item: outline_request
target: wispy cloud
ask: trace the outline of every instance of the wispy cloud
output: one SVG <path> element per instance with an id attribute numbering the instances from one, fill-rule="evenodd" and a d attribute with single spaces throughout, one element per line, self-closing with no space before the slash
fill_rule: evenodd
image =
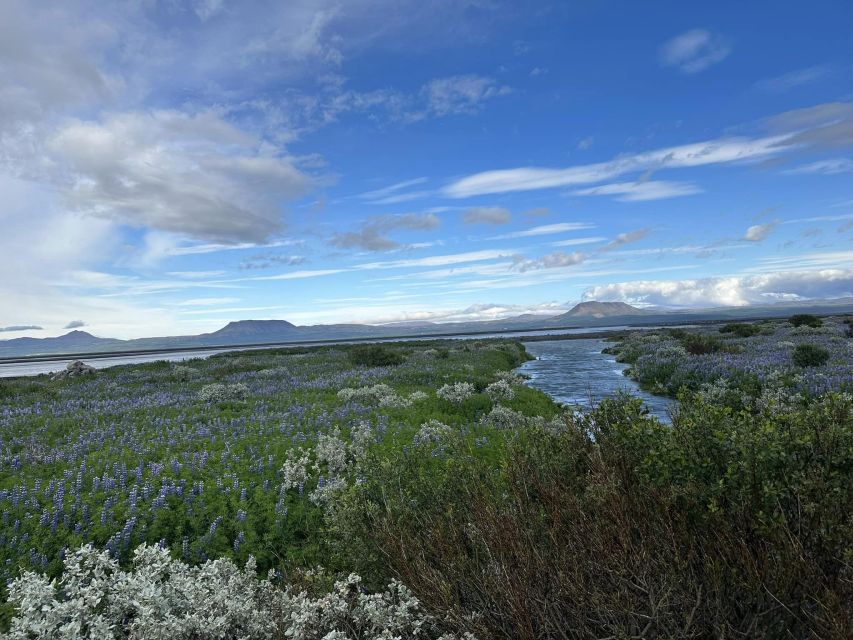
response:
<path id="1" fill-rule="evenodd" d="M 66 324 L 63 328 L 66 329 L 75 329 L 87 326 L 85 322 L 81 320 L 72 320 Z"/>
<path id="2" fill-rule="evenodd" d="M 595 227 L 595 225 L 587 223 L 569 222 L 564 223 L 557 223 L 553 224 L 536 226 L 528 229 L 512 232 L 491 237 L 490 240 L 512 239 L 532 237 L 562 233 L 573 231 L 591 229 Z"/>
<path id="3" fill-rule="evenodd" d="M 785 92 L 800 87 L 814 83 L 826 78 L 830 75 L 831 69 L 827 66 L 819 65 L 793 71 L 774 77 L 761 80 L 754 85 L 759 90 L 777 93 Z"/>
<path id="4" fill-rule="evenodd" d="M 403 244 L 386 236 L 386 234 L 398 229 L 419 230 L 429 230 L 437 228 L 440 224 L 440 219 L 432 213 L 419 214 L 418 213 L 376 216 L 369 219 L 359 230 L 334 234 L 330 241 L 332 245 L 342 248 L 358 248 L 373 252 L 394 250 L 400 248 Z"/>
<path id="5" fill-rule="evenodd" d="M 613 195 L 620 196 L 615 199 L 622 201 L 644 201 L 666 199 L 697 194 L 702 192 L 701 188 L 691 183 L 664 181 L 647 181 L 643 182 L 629 182 L 606 184 L 595 187 L 572 191 L 572 195 L 590 196 Z"/>
<path id="6" fill-rule="evenodd" d="M 584 261 L 586 258 L 585 254 L 578 252 L 554 252 L 535 259 L 525 259 L 519 255 L 514 261 L 511 268 L 516 271 L 523 273 L 524 272 L 566 267 L 578 264 Z"/>
<path id="7" fill-rule="evenodd" d="M 692 29 L 677 36 L 668 41 L 661 47 L 660 54 L 661 63 L 665 66 L 674 67 L 687 74 L 693 74 L 704 70 L 724 60 L 731 53 L 731 46 L 728 39 L 704 29 Z"/>
<path id="8" fill-rule="evenodd" d="M 758 138 L 725 138 L 620 156 L 610 161 L 558 169 L 535 167 L 525 167 L 481 172 L 457 180 L 445 186 L 442 191 L 444 195 L 453 198 L 463 198 L 481 195 L 562 187 L 598 183 L 631 173 L 672 168 L 688 168 L 710 165 L 752 161 L 780 154 L 786 150 L 784 145 L 794 134 L 788 134 Z"/>
<path id="9" fill-rule="evenodd" d="M 478 224 L 499 225 L 508 223 L 511 217 L 510 213 L 507 209 L 499 207 L 475 207 L 467 210 L 462 214 L 462 219 L 465 224 Z"/>
<path id="10" fill-rule="evenodd" d="M 772 232 L 779 223 L 775 221 L 772 222 L 750 226 L 743 235 L 742 240 L 752 242 L 761 242 Z"/>
<path id="11" fill-rule="evenodd" d="M 429 110 L 437 115 L 442 116 L 452 114 L 467 114 L 476 113 L 484 101 L 511 93 L 511 89 L 498 83 L 490 78 L 468 74 L 435 79 L 425 85 L 422 92 L 426 99 Z"/>
<path id="12" fill-rule="evenodd" d="M 791 174 L 824 174 L 829 175 L 853 172 L 853 160 L 845 158 L 834 158 L 814 162 L 799 166 L 785 171 L 784 173 Z"/>
<path id="13" fill-rule="evenodd" d="M 611 251 L 619 248 L 623 246 L 643 239 L 649 235 L 650 229 L 646 228 L 642 228 L 636 230 L 619 234 L 616 238 L 600 250 L 605 251 Z"/>

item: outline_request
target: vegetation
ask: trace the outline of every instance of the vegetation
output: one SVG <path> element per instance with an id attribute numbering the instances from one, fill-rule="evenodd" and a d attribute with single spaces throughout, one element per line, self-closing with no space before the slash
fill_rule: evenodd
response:
<path id="1" fill-rule="evenodd" d="M 351 348 L 348 352 L 348 357 L 351 363 L 355 365 L 374 367 L 393 366 L 401 364 L 404 360 L 403 356 L 397 351 L 379 344 L 374 344 L 370 345 L 362 345 Z"/>
<path id="2" fill-rule="evenodd" d="M 817 367 L 823 365 L 829 360 L 830 354 L 825 348 L 811 344 L 800 344 L 794 350 L 792 357 L 794 364 L 801 367 Z"/>
<path id="3" fill-rule="evenodd" d="M 729 323 L 719 329 L 719 333 L 733 333 L 737 336 L 743 338 L 751 337 L 758 334 L 761 330 L 759 326 L 754 324 L 738 323 Z"/>
<path id="4" fill-rule="evenodd" d="M 823 322 L 819 317 L 809 314 L 795 314 L 789 318 L 789 322 L 792 326 L 797 327 L 805 326 L 813 328 L 818 328 L 822 326 Z"/>
<path id="5" fill-rule="evenodd" d="M 648 416 L 638 399 L 618 396 L 583 414 L 555 404 L 511 372 L 528 357 L 518 342 L 500 340 L 424 342 L 374 346 L 283 349 L 229 354 L 173 365 L 165 363 L 112 368 L 92 378 L 51 382 L 45 377 L 0 381 L 0 570 L 10 585 L 6 614 L 19 638 L 33 637 L 36 629 L 69 629 L 70 638 L 92 633 L 95 618 L 110 628 L 99 637 L 262 637 L 299 639 L 477 637 L 481 638 L 780 637 L 844 638 L 853 621 L 853 527 L 853 398 L 849 393 L 852 357 L 844 323 L 830 319 L 820 329 L 781 322 L 760 325 L 760 333 L 672 330 L 637 332 L 610 348 L 643 386 L 680 396 L 671 425 Z M 804 368 L 793 360 L 801 344 L 827 351 L 826 362 Z M 369 348 L 397 356 L 368 355 L 371 364 L 355 364 Z"/>

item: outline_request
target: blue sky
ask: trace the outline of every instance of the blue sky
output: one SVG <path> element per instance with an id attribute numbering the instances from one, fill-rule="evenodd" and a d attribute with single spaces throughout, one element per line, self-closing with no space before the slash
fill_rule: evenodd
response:
<path id="1" fill-rule="evenodd" d="M 853 8 L 848 2 L 503 2 L 496 0 L 418 2 L 371 0 L 236 3 L 230 0 L 32 3 L 0 0 L 0 253 L 0 326 L 3 337 L 58 335 L 72 327 L 118 337 L 198 333 L 243 318 L 282 318 L 298 323 L 485 320 L 524 313 L 554 314 L 576 301 L 598 299 L 677 308 L 757 304 L 853 295 L 853 48 L 849 36 Z"/>

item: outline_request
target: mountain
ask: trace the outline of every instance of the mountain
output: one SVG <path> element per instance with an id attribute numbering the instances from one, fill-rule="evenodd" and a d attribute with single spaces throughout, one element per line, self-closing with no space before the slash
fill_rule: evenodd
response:
<path id="1" fill-rule="evenodd" d="M 587 317 L 600 318 L 620 316 L 629 316 L 648 315 L 648 312 L 623 302 L 611 302 L 589 301 L 577 304 L 569 311 L 559 317 L 567 318 L 576 317 Z"/>
<path id="2" fill-rule="evenodd" d="M 66 353 L 109 349 L 125 343 L 124 341 L 97 337 L 85 331 L 75 330 L 57 337 L 39 338 L 24 337 L 0 341 L 0 356 L 34 355 L 39 354 Z"/>
<path id="3" fill-rule="evenodd" d="M 242 320 L 229 322 L 226 326 L 209 334 L 204 334 L 200 337 L 211 337 L 217 340 L 222 339 L 245 341 L 251 342 L 256 341 L 261 342 L 280 336 L 292 337 L 298 330 L 294 324 L 284 320 Z"/>

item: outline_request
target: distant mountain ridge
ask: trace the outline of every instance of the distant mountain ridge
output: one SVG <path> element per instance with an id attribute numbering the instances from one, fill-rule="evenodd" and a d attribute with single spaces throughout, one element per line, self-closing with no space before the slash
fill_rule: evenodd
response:
<path id="1" fill-rule="evenodd" d="M 31 356 L 64 356 L 77 354 L 112 353 L 173 349 L 332 341 L 355 339 L 422 337 L 427 338 L 443 334 L 494 333 L 508 331 L 538 331 L 548 329 L 591 329 L 619 326 L 650 326 L 718 321 L 722 322 L 766 318 L 782 318 L 794 313 L 836 314 L 853 312 L 853 297 L 839 300 L 805 301 L 750 307 L 730 307 L 709 309 L 677 310 L 641 309 L 622 302 L 586 301 L 559 315 L 547 316 L 528 314 L 497 320 L 434 323 L 426 321 L 406 321 L 381 325 L 347 324 L 313 325 L 296 325 L 285 320 L 241 320 L 231 322 L 214 332 L 197 335 L 157 337 L 126 340 L 98 337 L 84 331 L 75 330 L 57 337 L 39 338 L 26 337 L 0 340 L 0 358 L 14 358 Z"/>

